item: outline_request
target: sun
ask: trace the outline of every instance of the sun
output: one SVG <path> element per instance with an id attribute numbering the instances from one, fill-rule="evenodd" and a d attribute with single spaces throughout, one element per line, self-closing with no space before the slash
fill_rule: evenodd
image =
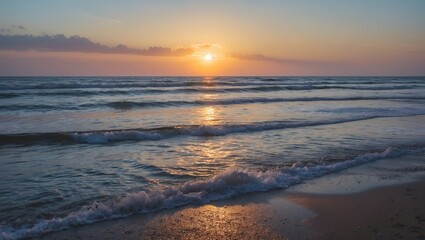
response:
<path id="1" fill-rule="evenodd" d="M 203 57 L 204 61 L 208 62 L 212 60 L 213 58 L 212 54 L 210 53 L 206 53 Z"/>

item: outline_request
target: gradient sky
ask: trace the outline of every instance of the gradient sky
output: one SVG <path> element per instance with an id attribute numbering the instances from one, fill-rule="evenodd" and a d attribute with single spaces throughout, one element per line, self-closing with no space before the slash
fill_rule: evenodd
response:
<path id="1" fill-rule="evenodd" d="M 336 0 L 264 0 L 260 1 L 240 0 L 193 1 L 161 0 L 155 1 L 75 0 L 71 1 L 47 0 L 28 1 L 0 0 L 0 75 L 294 75 L 425 75 L 425 0 L 358 0 L 354 1 Z M 214 58 L 208 62 L 202 58 L 209 52 Z"/>

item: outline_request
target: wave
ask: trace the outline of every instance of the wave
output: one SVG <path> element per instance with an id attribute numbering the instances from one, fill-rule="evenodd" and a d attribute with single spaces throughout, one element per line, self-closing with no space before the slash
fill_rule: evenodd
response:
<path id="1" fill-rule="evenodd" d="M 231 168 L 209 179 L 194 181 L 190 181 L 178 186 L 126 194 L 111 201 L 97 202 L 84 206 L 79 210 L 62 217 L 38 220 L 33 225 L 16 228 L 9 226 L 0 226 L 0 237 L 6 239 L 16 239 L 32 237 L 81 225 L 94 223 L 99 221 L 126 217 L 138 213 L 148 213 L 173 208 L 190 204 L 203 204 L 218 200 L 231 198 L 248 193 L 266 191 L 277 189 L 284 189 L 307 180 L 317 178 L 324 175 L 342 170 L 378 159 L 396 157 L 406 154 L 409 151 L 390 147 L 383 151 L 367 153 L 348 160 L 337 162 L 319 162 L 306 164 L 297 162 L 283 168 L 264 171 Z"/>
<path id="2" fill-rule="evenodd" d="M 424 77 L 409 77 L 389 78 L 381 77 L 377 78 L 369 77 L 338 77 L 334 78 L 314 77 L 285 77 L 273 78 L 233 77 L 217 77 L 206 80 L 200 77 L 174 77 L 165 79 L 161 78 L 143 77 L 129 79 L 120 77 L 113 78 L 97 78 L 93 77 L 77 78 L 71 78 L 61 77 L 55 78 L 44 77 L 36 79 L 24 78 L 7 78 L 0 82 L 0 90 L 30 90 L 73 89 L 85 89 L 140 88 L 161 87 L 159 88 L 180 87 L 193 87 L 200 86 L 204 87 L 213 86 L 289 86 L 307 86 L 336 85 L 376 85 L 401 84 L 401 86 L 415 84 L 425 84 Z"/>
<path id="3" fill-rule="evenodd" d="M 44 104 L 27 104 L 23 105 L 19 104 L 0 105 L 0 110 L 5 110 L 9 111 L 24 110 L 35 111 L 40 110 L 44 111 L 67 110 L 78 110 L 94 108 L 111 108 L 119 110 L 125 110 L 143 108 L 173 107 L 190 106 L 201 106 L 230 105 L 264 103 L 295 102 L 335 101 L 347 101 L 370 100 L 425 100 L 425 96 L 412 96 L 398 95 L 396 96 L 364 96 L 342 97 L 311 97 L 289 98 L 240 98 L 230 99 L 208 100 L 201 100 L 185 101 L 181 100 L 175 101 L 119 101 L 95 103 L 88 103 L 77 105 L 64 104 L 60 105 Z"/>
<path id="4" fill-rule="evenodd" d="M 201 93 L 210 94 L 244 92 L 265 92 L 288 91 L 322 90 L 331 89 L 358 90 L 371 90 L 375 91 L 394 90 L 408 90 L 421 89 L 425 88 L 425 85 L 403 85 L 381 86 L 349 86 L 327 85 L 291 85 L 287 86 L 273 85 L 259 86 L 249 87 L 249 83 L 247 87 L 233 87 L 223 88 L 213 87 L 181 88 L 174 89 L 160 88 L 154 88 L 150 87 L 145 89 L 137 89 L 132 88 L 124 89 L 98 90 L 90 90 L 74 89 L 62 91 L 34 91 L 18 93 L 0 93 L 0 98 L 11 98 L 21 96 L 26 96 L 30 95 L 37 96 L 78 96 L 109 95 L 148 94 L 180 94 Z"/>
<path id="5" fill-rule="evenodd" d="M 381 115 L 367 115 L 348 118 L 333 119 L 318 121 L 279 121 L 263 122 L 247 124 L 200 125 L 182 125 L 148 129 L 141 129 L 103 130 L 79 132 L 64 132 L 42 133 L 6 134 L 0 134 L 0 145 L 19 144 L 25 145 L 40 144 L 71 144 L 75 143 L 96 144 L 103 144 L 112 142 L 133 141 L 140 141 L 159 140 L 182 136 L 220 136 L 237 133 L 255 132 L 273 130 L 327 125 L 366 120 L 370 119 L 386 117 L 393 117 L 412 116 L 425 114 L 425 112 L 407 112 L 402 114 L 389 111 Z"/>
<path id="6" fill-rule="evenodd" d="M 120 110 L 126 110 L 136 108 L 168 107 L 191 106 L 218 105 L 235 105 L 242 104 L 265 103 L 292 102 L 304 102 L 327 101 L 346 101 L 369 100 L 425 100 L 425 96 L 354 96 L 352 97 L 311 97 L 289 98 L 245 98 L 225 99 L 213 100 L 175 101 L 118 101 L 105 103 L 93 104 L 83 104 L 79 106 L 80 108 L 95 107 L 108 107 Z"/>
<path id="7" fill-rule="evenodd" d="M 64 89 L 106 89 L 135 88 L 153 88 L 155 87 L 160 88 L 183 87 L 194 87 L 199 86 L 203 87 L 216 86 L 238 86 L 261 85 L 277 85 L 274 83 L 248 82 L 219 81 L 209 82 L 199 80 L 197 81 L 186 81 L 178 82 L 180 81 L 166 82 L 150 82 L 142 83 L 144 82 L 130 83 L 58 83 L 54 84 L 50 83 L 32 84 L 21 84 L 1 86 L 1 90 L 41 90 Z"/>
<path id="8" fill-rule="evenodd" d="M 18 97 L 20 95 L 16 93 L 0 93 L 0 99 L 5 99 Z"/>

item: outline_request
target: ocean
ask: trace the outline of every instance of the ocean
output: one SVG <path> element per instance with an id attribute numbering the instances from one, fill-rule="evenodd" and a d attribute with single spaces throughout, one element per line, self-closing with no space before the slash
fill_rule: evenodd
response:
<path id="1" fill-rule="evenodd" d="M 145 214 L 192 204 L 205 204 L 217 200 L 234 198 L 249 193 L 288 188 L 308 180 L 313 181 L 324 175 L 381 159 L 425 153 L 425 77 L 0 77 L 0 239 L 15 239 L 38 236 L 46 233 L 111 219 L 124 218 L 134 214 Z"/>

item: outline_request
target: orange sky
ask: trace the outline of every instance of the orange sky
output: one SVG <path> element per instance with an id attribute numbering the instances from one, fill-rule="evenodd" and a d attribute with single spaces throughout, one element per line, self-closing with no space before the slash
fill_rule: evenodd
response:
<path id="1" fill-rule="evenodd" d="M 113 1 L 50 1 L 24 2 L 7 0 L 0 3 L 0 75 L 237 75 L 425 75 L 425 1 L 413 0 L 380 0 L 372 2 L 363 0 L 349 2 L 332 0 L 316 1 L 191 1 L 123 1 L 118 3 Z M 206 54 L 212 54 L 211 62 L 203 59 Z"/>

